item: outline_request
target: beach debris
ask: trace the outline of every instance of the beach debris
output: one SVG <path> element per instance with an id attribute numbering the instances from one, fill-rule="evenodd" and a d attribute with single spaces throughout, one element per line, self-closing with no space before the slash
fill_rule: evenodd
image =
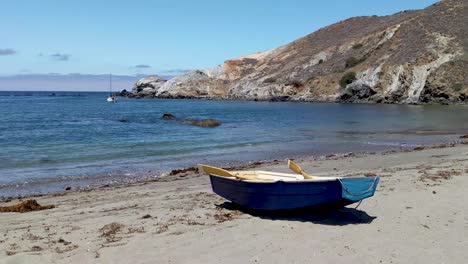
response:
<path id="1" fill-rule="evenodd" d="M 142 215 L 141 219 L 146 219 L 151 218 L 153 217 L 149 214 L 147 214 L 143 216 Z"/>
<path id="2" fill-rule="evenodd" d="M 176 119 L 176 116 L 170 113 L 164 113 L 162 117 L 162 119 L 168 120 L 172 120 Z"/>
<path id="3" fill-rule="evenodd" d="M 31 251 L 33 251 L 38 252 L 36 251 L 41 251 L 44 249 L 42 247 L 38 246 L 33 246 L 31 249 Z"/>
<path id="4" fill-rule="evenodd" d="M 129 227 L 128 229 L 127 234 L 140 233 L 145 233 L 145 229 L 142 225 L 141 227 L 133 228 L 135 227 Z"/>
<path id="5" fill-rule="evenodd" d="M 468 139 L 468 134 L 466 135 L 460 136 L 461 139 Z"/>
<path id="6" fill-rule="evenodd" d="M 221 214 L 215 214 L 213 215 L 216 220 L 217 220 L 219 224 L 220 223 L 227 221 L 234 219 L 233 218 L 231 213 L 223 213 Z"/>
<path id="7" fill-rule="evenodd" d="M 164 232 L 168 231 L 169 227 L 169 225 L 167 224 L 163 224 L 159 226 L 155 233 L 158 234 L 160 234 Z"/>
<path id="8" fill-rule="evenodd" d="M 72 243 L 64 240 L 65 239 L 60 238 L 57 242 L 62 244 L 65 245 L 69 245 Z"/>
<path id="9" fill-rule="evenodd" d="M 412 150 L 419 151 L 423 150 L 426 148 L 423 146 L 418 146 L 416 147 Z"/>
<path id="10" fill-rule="evenodd" d="M 189 168 L 181 169 L 177 169 L 173 170 L 168 174 L 171 176 L 183 173 L 193 172 L 197 172 L 198 170 L 198 168 L 194 167 L 187 167 Z"/>
<path id="11" fill-rule="evenodd" d="M 236 217 L 241 215 L 243 214 L 241 211 L 235 210 L 234 211 L 225 213 L 217 213 L 212 216 L 219 222 L 217 223 L 222 223 L 227 221 L 231 221 L 235 219 Z"/>
<path id="12" fill-rule="evenodd" d="M 42 206 L 35 200 L 27 200 L 19 204 L 8 206 L 0 206 L 0 212 L 18 212 L 22 213 L 27 212 L 51 209 L 57 207 L 54 205 L 50 205 Z"/>
<path id="13" fill-rule="evenodd" d="M 436 172 L 432 172 L 432 173 L 425 170 L 418 172 L 422 174 L 419 179 L 423 182 L 426 182 L 426 180 L 430 180 L 434 182 L 439 183 L 443 181 L 441 180 L 448 180 L 452 178 L 454 177 L 452 176 L 458 176 L 462 175 L 462 171 L 460 170 L 453 169 L 449 170 L 440 170 Z M 437 185 L 439 184 L 434 184 Z"/>
<path id="14" fill-rule="evenodd" d="M 60 254 L 68 252 L 73 250 L 79 247 L 78 245 L 69 245 L 63 248 L 56 247 L 55 250 L 55 252 Z"/>
<path id="15" fill-rule="evenodd" d="M 104 225 L 101 229 L 98 230 L 101 232 L 101 237 L 105 237 L 108 242 L 115 242 L 120 240 L 120 238 L 117 238 L 116 235 L 120 232 L 121 232 L 125 225 L 118 223 L 114 222 L 112 223 Z"/>

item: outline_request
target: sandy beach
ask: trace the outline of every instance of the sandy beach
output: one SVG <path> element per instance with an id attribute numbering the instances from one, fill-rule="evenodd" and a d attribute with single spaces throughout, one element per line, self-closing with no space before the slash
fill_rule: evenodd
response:
<path id="1" fill-rule="evenodd" d="M 34 197 L 42 205 L 56 205 L 53 209 L 23 213 L 0 213 L 0 263 L 340 263 L 464 263 L 468 257 L 466 236 L 468 228 L 466 194 L 468 187 L 468 144 L 441 148 L 427 148 L 406 152 L 391 152 L 372 154 L 331 155 L 319 157 L 306 157 L 296 160 L 312 175 L 323 176 L 380 175 L 381 181 L 375 196 L 366 200 L 355 210 L 355 204 L 342 209 L 329 211 L 319 210 L 296 211 L 289 213 L 263 213 L 239 210 L 231 204 L 213 193 L 207 176 L 193 171 L 182 172 L 153 181 L 128 185 L 100 187 L 92 190 Z M 273 170 L 287 172 L 286 162 L 282 160 L 269 163 L 251 165 L 255 169 Z M 1 202 L 0 206 L 19 204 L 19 198 Z"/>

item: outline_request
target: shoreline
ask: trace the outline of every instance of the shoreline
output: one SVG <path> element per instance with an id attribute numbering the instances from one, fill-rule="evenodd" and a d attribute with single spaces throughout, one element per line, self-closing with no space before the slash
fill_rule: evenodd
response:
<path id="1" fill-rule="evenodd" d="M 184 174 L 188 172 L 199 173 L 197 166 L 188 166 L 190 167 L 177 168 L 163 172 L 157 175 L 143 177 L 140 179 L 132 178 L 132 180 L 116 181 L 115 183 L 95 184 L 85 187 L 72 188 L 67 186 L 64 191 L 55 191 L 43 193 L 35 193 L 23 195 L 9 196 L 0 197 L 0 202 L 11 201 L 16 199 L 18 200 L 48 196 L 62 196 L 67 194 L 93 191 L 108 187 L 112 188 L 114 187 L 118 188 L 129 187 L 134 185 L 145 184 L 154 182 L 169 181 L 180 174 Z M 389 149 L 378 151 L 350 152 L 342 153 L 337 153 L 331 152 L 327 154 L 318 155 L 308 154 L 300 154 L 291 156 L 290 159 L 297 160 L 304 160 L 308 159 L 321 160 L 334 159 L 352 157 L 360 157 L 374 155 L 378 154 L 382 155 L 404 153 L 424 150 L 425 149 L 449 148 L 464 145 L 468 145 L 468 140 L 464 140 L 461 135 L 459 140 L 447 143 L 443 143 L 426 145 L 421 145 L 414 147 L 405 147 L 401 146 L 397 149 Z M 240 162 L 236 164 L 227 165 L 221 167 L 231 170 L 236 170 L 255 169 L 259 167 L 263 167 L 276 164 L 282 159 L 268 159 L 266 160 L 259 160 Z M 59 182 L 68 182 L 66 181 L 56 180 Z"/>
<path id="2" fill-rule="evenodd" d="M 128 96 L 122 95 L 117 94 L 118 98 L 132 99 L 141 100 L 139 99 L 162 100 L 196 100 L 219 101 L 227 101 L 250 102 L 259 102 L 282 103 L 309 103 L 350 104 L 377 105 L 401 105 L 428 106 L 432 105 L 439 106 L 452 106 L 450 105 L 463 106 L 468 105 L 468 101 L 456 102 L 445 103 L 437 102 L 419 102 L 421 101 L 413 102 L 382 102 L 361 100 L 353 101 L 341 101 L 334 99 L 306 98 L 298 98 L 287 96 L 279 96 L 268 98 L 256 98 L 252 99 L 244 98 L 231 98 L 209 97 L 193 97 L 189 96 L 167 97 L 140 97 L 137 95 Z M 289 97 L 286 99 L 283 97 Z"/>
<path id="3" fill-rule="evenodd" d="M 156 259 L 162 263 L 283 263 L 287 262 L 308 263 L 315 261 L 322 263 L 352 262 L 373 263 L 462 263 L 468 256 L 465 250 L 467 244 L 462 235 L 467 231 L 463 214 L 468 208 L 462 198 L 468 186 L 468 143 L 449 145 L 436 145 L 405 151 L 390 151 L 372 154 L 329 155 L 320 157 L 303 157 L 295 160 L 307 171 L 316 176 L 334 176 L 377 175 L 382 177 L 375 196 L 364 201 L 357 209 L 353 206 L 335 210 L 309 210 L 284 213 L 269 213 L 244 210 L 219 197 L 212 192 L 208 177 L 191 169 L 176 171 L 171 175 L 153 181 L 122 185 L 106 186 L 82 191 L 32 197 L 41 205 L 52 209 L 23 213 L 0 213 L 0 232 L 4 234 L 0 239 L 0 263 L 84 263 L 127 263 L 134 260 L 140 263 L 153 263 Z M 249 165 L 256 169 L 288 172 L 286 164 L 283 160 L 255 164 Z M 21 199 L 14 199 L 0 204 L 4 206 L 17 204 Z"/>

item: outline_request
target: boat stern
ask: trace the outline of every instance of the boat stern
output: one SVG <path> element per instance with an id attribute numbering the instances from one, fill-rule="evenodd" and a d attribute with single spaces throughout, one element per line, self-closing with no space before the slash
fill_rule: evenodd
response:
<path id="1" fill-rule="evenodd" d="M 355 202 L 371 197 L 374 195 L 380 179 L 379 177 L 366 177 L 362 178 L 344 178 L 339 180 L 341 184 L 342 188 L 342 198 L 348 200 Z"/>

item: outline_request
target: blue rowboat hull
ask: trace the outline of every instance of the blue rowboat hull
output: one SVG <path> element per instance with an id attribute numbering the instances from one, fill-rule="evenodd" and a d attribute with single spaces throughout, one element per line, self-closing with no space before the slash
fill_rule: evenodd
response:
<path id="1" fill-rule="evenodd" d="M 245 207 L 262 210 L 281 210 L 294 209 L 318 206 L 330 204 L 344 206 L 361 201 L 366 198 L 373 196 L 379 181 L 378 177 L 349 178 L 345 179 L 325 181 L 294 181 L 258 182 L 244 181 L 218 176 L 210 175 L 211 184 L 214 192 L 220 196 L 234 203 Z"/>

